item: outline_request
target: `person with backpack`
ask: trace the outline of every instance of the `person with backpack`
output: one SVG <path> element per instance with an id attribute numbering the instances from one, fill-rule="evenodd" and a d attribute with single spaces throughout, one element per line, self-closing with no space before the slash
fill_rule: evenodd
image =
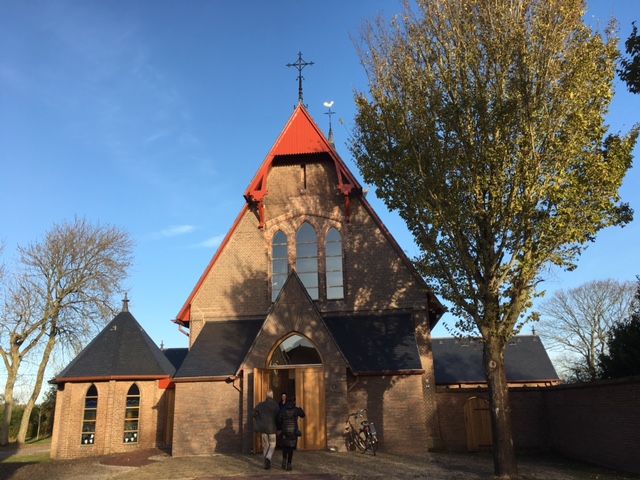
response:
<path id="1" fill-rule="evenodd" d="M 298 437 L 302 435 L 298 425 L 298 418 L 305 418 L 305 411 L 300 407 L 296 406 L 296 399 L 293 395 L 289 397 L 287 402 L 283 409 L 281 409 L 278 415 L 278 423 L 280 426 L 283 455 L 282 466 L 283 470 L 292 471 L 292 463 L 293 451 L 297 448 Z"/>

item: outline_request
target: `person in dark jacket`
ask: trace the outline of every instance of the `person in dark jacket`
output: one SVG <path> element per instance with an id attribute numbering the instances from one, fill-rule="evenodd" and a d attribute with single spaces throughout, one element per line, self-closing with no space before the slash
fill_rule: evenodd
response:
<path id="1" fill-rule="evenodd" d="M 298 424 L 298 418 L 305 418 L 305 411 L 294 403 L 296 402 L 295 396 L 290 396 L 286 405 L 280 412 L 278 416 L 278 424 L 280 425 L 283 455 L 282 468 L 288 471 L 292 471 L 292 463 L 293 451 L 296 450 L 298 438 L 301 434 Z"/>
<path id="2" fill-rule="evenodd" d="M 274 394 L 270 388 L 266 393 L 267 397 L 265 401 L 259 403 L 255 408 L 253 412 L 254 422 L 254 432 L 261 434 L 264 462 L 264 469 L 270 469 L 271 465 L 271 459 L 276 446 L 276 436 L 278 429 L 277 425 L 278 415 L 280 411 L 278 404 L 273 398 Z"/>

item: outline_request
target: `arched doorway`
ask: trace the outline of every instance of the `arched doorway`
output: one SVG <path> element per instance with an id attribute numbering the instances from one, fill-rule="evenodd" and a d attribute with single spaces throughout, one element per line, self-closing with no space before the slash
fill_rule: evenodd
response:
<path id="1" fill-rule="evenodd" d="M 315 346 L 309 339 L 295 333 L 284 338 L 273 350 L 267 362 L 268 367 L 264 369 L 254 369 L 254 405 L 263 400 L 266 390 L 273 389 L 275 399 L 279 401 L 281 393 L 285 391 L 288 395 L 295 394 L 296 398 L 296 404 L 304 409 L 306 417 L 298 422 L 303 434 L 298 441 L 298 450 L 324 450 L 326 446 L 326 426 L 324 372 L 321 357 Z"/>

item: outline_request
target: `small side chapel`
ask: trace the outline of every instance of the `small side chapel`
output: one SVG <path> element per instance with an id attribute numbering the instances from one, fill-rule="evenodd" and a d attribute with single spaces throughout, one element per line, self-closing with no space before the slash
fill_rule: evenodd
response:
<path id="1" fill-rule="evenodd" d="M 331 134 L 324 136 L 301 101 L 244 193 L 245 203 L 230 230 L 175 319 L 178 329 L 189 336 L 189 348 L 162 350 L 156 346 L 125 307 L 55 380 L 58 388 L 52 458 L 69 458 L 118 453 L 138 448 L 165 447 L 175 456 L 260 452 L 261 446 L 252 429 L 252 407 L 265 398 L 266 389 L 294 394 L 307 415 L 301 422 L 302 435 L 297 448 L 304 450 L 347 449 L 344 426 L 349 414 L 366 407 L 378 431 L 381 451 L 423 454 L 440 443 L 430 332 L 445 311 L 365 198 L 362 188 L 336 151 Z"/>

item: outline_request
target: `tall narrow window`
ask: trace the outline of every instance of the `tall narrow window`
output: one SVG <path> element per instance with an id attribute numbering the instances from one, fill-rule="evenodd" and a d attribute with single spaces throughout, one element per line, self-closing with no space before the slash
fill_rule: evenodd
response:
<path id="1" fill-rule="evenodd" d="M 326 237 L 326 275 L 327 299 L 340 299 L 344 298 L 343 278 L 342 253 L 342 246 L 341 235 L 335 228 L 331 228 Z"/>
<path id="2" fill-rule="evenodd" d="M 126 403 L 124 429 L 124 437 L 123 441 L 126 443 L 137 443 L 138 441 L 139 420 L 140 402 L 140 391 L 136 384 L 132 384 L 127 394 Z"/>
<path id="3" fill-rule="evenodd" d="M 97 389 L 95 385 L 91 385 L 85 396 L 84 413 L 83 417 L 81 441 L 82 444 L 94 444 L 95 440 L 98 397 Z"/>
<path id="4" fill-rule="evenodd" d="M 319 298 L 318 279 L 318 258 L 317 237 L 315 231 L 311 225 L 305 222 L 298 230 L 296 238 L 296 270 L 303 284 L 306 288 L 311 298 L 315 300 Z"/>
<path id="5" fill-rule="evenodd" d="M 282 231 L 278 231 L 274 237 L 272 243 L 272 301 L 275 301 L 283 286 L 288 274 L 288 254 L 287 237 Z"/>

